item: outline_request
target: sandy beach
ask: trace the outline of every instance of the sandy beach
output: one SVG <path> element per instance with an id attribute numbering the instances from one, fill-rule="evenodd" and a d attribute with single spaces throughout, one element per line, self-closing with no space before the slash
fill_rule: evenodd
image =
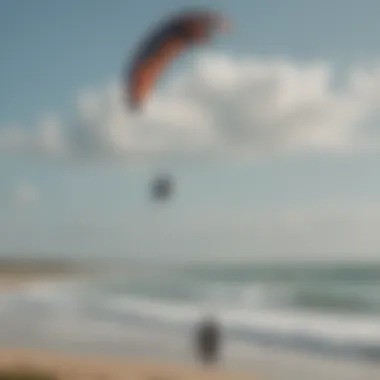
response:
<path id="1" fill-rule="evenodd" d="M 90 266 L 87 267 L 69 262 L 65 262 L 56 260 L 22 260 L 2 259 L 0 262 L 0 292 L 12 290 L 20 287 L 24 287 L 35 283 L 52 282 L 52 281 L 57 282 L 81 278 L 82 279 L 98 274 L 98 270 Z"/>
<path id="2" fill-rule="evenodd" d="M 59 379 L 68 380 L 84 380 L 89 379 L 104 380 L 108 379 L 117 380 L 192 380 L 196 379 L 199 380 L 237 380 L 260 379 L 262 378 L 247 374 L 214 369 L 203 369 L 196 366 L 190 366 L 175 364 L 164 364 L 142 359 L 137 361 L 132 361 L 127 358 L 124 360 L 98 356 L 71 355 L 33 350 L 20 350 L 0 349 L 0 369 L 19 368 L 27 368 L 47 371 L 56 374 Z"/>
<path id="3" fill-rule="evenodd" d="M 211 369 L 205 370 L 195 365 L 169 364 L 156 363 L 150 359 L 133 360 L 127 357 L 123 359 L 104 356 L 69 354 L 64 353 L 29 349 L 14 349 L 0 348 L 0 369 L 14 369 L 23 368 L 47 371 L 56 375 L 58 379 L 69 380 L 101 379 L 148 380 L 195 379 L 199 380 L 214 379 L 237 379 L 256 379 L 257 377 L 246 374 L 234 373 L 224 370 Z M 7 291 L 17 288 L 28 286 L 34 283 L 40 283 L 54 281 L 61 281 L 95 274 L 95 272 L 60 266 L 52 266 L 45 263 L 0 263 L 0 292 Z"/>
<path id="4" fill-rule="evenodd" d="M 0 292 L 4 292 L 35 284 L 36 283 L 53 282 L 51 281 L 58 282 L 77 278 L 73 275 L 63 274 L 53 274 L 41 273 L 39 274 L 27 274 L 23 275 L 17 274 L 9 274 L 1 275 L 0 280 Z"/>
<path id="5" fill-rule="evenodd" d="M 216 369 L 202 369 L 193 359 L 189 348 L 189 335 L 179 328 L 174 317 L 183 315 L 186 319 L 191 311 L 181 308 L 180 302 L 172 302 L 173 315 L 169 304 L 153 298 L 153 306 L 133 298 L 130 304 L 128 284 L 123 284 L 121 298 L 117 291 L 102 293 L 103 286 L 107 285 L 108 271 L 95 268 L 54 262 L 33 261 L 23 262 L 0 261 L 0 291 L 2 298 L 0 305 L 0 370 L 22 368 L 48 371 L 62 380 L 110 379 L 137 380 L 233 380 L 246 379 L 259 380 L 292 379 L 315 380 L 327 379 L 364 380 L 379 380 L 379 365 L 350 359 L 334 360 L 314 354 L 306 348 L 304 352 L 257 347 L 246 341 L 226 340 L 221 366 Z M 346 350 L 352 350 L 357 347 L 352 344 Z M 84 279 L 86 292 L 81 288 Z M 91 282 L 100 288 L 91 288 Z M 98 279 L 106 284 L 99 286 Z M 138 271 L 132 267 L 132 275 Z M 35 284 L 42 284 L 36 287 L 28 288 Z M 62 281 L 63 287 L 55 284 Z M 156 315 L 163 318 L 156 321 Z M 149 284 L 144 278 L 143 285 Z"/>

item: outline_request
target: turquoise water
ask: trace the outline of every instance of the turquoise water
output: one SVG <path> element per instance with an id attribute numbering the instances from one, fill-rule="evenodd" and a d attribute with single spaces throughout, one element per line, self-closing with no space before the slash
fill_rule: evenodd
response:
<path id="1" fill-rule="evenodd" d="M 305 350 L 321 355 L 333 355 L 380 362 L 380 264 L 366 263 L 324 264 L 271 264 L 235 263 L 199 263 L 178 266 L 156 265 L 135 275 L 127 270 L 112 279 L 98 285 L 96 292 L 108 302 L 108 319 L 111 308 L 115 314 L 133 316 L 141 322 L 185 330 L 206 313 L 212 313 L 219 318 L 230 336 L 236 339 L 254 344 L 286 348 L 292 350 Z"/>
<path id="2" fill-rule="evenodd" d="M 249 263 L 237 264 L 232 263 L 222 264 L 215 263 L 211 264 L 197 264 L 177 266 L 158 266 L 153 272 L 150 268 L 145 276 L 143 270 L 139 276 L 131 276 L 126 268 L 125 276 L 121 273 L 115 280 L 103 285 L 103 291 L 107 289 L 112 293 L 119 292 L 165 300 L 202 302 L 209 301 L 226 306 L 230 303 L 269 308 L 288 309 L 321 313 L 340 313 L 356 315 L 376 315 L 380 313 L 380 264 L 297 264 L 255 264 Z"/>

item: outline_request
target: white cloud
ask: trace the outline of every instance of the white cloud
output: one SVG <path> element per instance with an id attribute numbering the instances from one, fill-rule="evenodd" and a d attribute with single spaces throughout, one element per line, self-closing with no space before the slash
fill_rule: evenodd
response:
<path id="1" fill-rule="evenodd" d="M 42 150 L 59 153 L 64 150 L 64 142 L 61 130 L 62 126 L 58 118 L 53 116 L 46 116 L 39 124 L 39 128 L 37 134 L 36 144 Z"/>
<path id="2" fill-rule="evenodd" d="M 62 125 L 57 117 L 49 116 L 45 116 L 38 124 L 36 129 L 27 131 L 25 129 L 15 126 L 6 127 L 0 129 L 0 152 L 34 153 L 50 153 L 54 154 L 63 153 L 65 141 L 62 135 Z"/>
<path id="3" fill-rule="evenodd" d="M 14 187 L 12 191 L 12 196 L 13 202 L 17 205 L 24 205 L 28 204 L 35 203 L 39 200 L 39 192 L 37 188 L 37 187 L 30 183 L 24 181 L 19 183 L 15 186 Z"/>
<path id="4" fill-rule="evenodd" d="M 10 152 L 26 149 L 28 145 L 27 140 L 28 140 L 25 131 L 15 126 L 6 126 L 0 130 L 0 147 L 1 151 L 12 151 Z"/>
<path id="5" fill-rule="evenodd" d="M 155 89 L 143 113 L 139 115 L 128 114 L 122 102 L 122 90 L 114 83 L 103 89 L 85 91 L 77 97 L 76 122 L 64 129 L 55 118 L 47 118 L 33 133 L 27 134 L 22 129 L 4 128 L 0 134 L 0 149 L 42 151 L 52 153 L 88 154 L 112 156 L 169 152 L 188 153 L 196 152 L 263 153 L 286 153 L 314 151 L 349 152 L 360 150 L 377 150 L 380 146 L 376 122 L 379 117 L 380 95 L 380 66 L 372 69 L 362 68 L 350 68 L 341 86 L 335 86 L 335 73 L 332 66 L 325 62 L 298 63 L 283 59 L 261 60 L 253 58 L 231 57 L 226 55 L 208 54 L 199 58 L 190 70 L 175 78 L 159 91 Z"/>

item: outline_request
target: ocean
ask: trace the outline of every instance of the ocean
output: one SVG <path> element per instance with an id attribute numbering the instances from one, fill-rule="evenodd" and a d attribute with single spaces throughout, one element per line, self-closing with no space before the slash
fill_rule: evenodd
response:
<path id="1" fill-rule="evenodd" d="M 212 314 L 222 324 L 225 340 L 224 365 L 232 367 L 251 367 L 272 379 L 287 380 L 351 379 L 364 380 L 380 379 L 380 263 L 269 264 L 246 262 L 142 263 L 120 264 L 106 275 L 88 280 L 44 283 L 0 294 L 0 344 L 8 346 L 57 347 L 70 351 L 139 356 L 149 355 L 167 360 L 192 361 L 192 333 L 196 324 L 203 316 Z"/>

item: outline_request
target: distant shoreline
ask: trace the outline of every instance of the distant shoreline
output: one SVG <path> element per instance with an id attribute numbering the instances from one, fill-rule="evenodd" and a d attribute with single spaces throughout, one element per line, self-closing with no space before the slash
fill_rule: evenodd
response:
<path id="1" fill-rule="evenodd" d="M 61 258 L 24 258 L 0 257 L 0 274 L 6 271 L 15 271 L 19 272 L 20 270 L 31 272 L 45 270 L 43 271 L 66 272 L 71 272 L 76 270 L 79 268 L 84 269 L 89 267 L 91 265 L 84 265 L 82 261 L 76 260 L 65 260 Z"/>
<path id="2" fill-rule="evenodd" d="M 81 278 L 94 275 L 100 271 L 95 265 L 84 265 L 83 263 L 58 259 L 24 259 L 0 258 L 0 291 L 5 291 L 10 289 L 16 287 L 38 282 L 55 281 L 61 281 L 76 278 Z"/>

